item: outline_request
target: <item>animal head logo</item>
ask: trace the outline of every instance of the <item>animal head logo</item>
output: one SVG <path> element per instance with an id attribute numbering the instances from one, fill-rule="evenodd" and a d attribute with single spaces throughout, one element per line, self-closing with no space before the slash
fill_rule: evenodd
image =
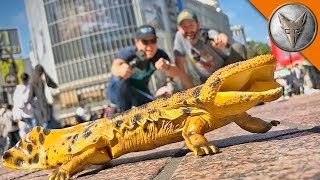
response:
<path id="1" fill-rule="evenodd" d="M 307 18 L 307 16 L 306 12 L 305 12 L 301 14 L 296 20 L 292 21 L 288 19 L 283 15 L 280 13 L 278 13 L 278 17 L 283 31 L 286 35 L 288 39 L 291 46 L 291 47 L 295 47 L 297 40 L 300 35 L 302 31 Z"/>

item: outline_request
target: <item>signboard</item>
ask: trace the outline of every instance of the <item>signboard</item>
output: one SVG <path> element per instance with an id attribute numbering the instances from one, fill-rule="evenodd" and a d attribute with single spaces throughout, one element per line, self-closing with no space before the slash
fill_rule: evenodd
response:
<path id="1" fill-rule="evenodd" d="M 13 66 L 12 64 L 12 60 L 8 61 L 0 61 L 0 65 L 1 77 L 4 78 L 8 75 L 8 74 L 12 73 L 9 71 L 12 71 Z M 20 80 L 21 75 L 24 71 L 24 66 L 23 59 L 16 59 L 14 60 L 17 70 L 17 77 L 19 80 L 19 82 L 22 82 L 21 78 Z M 4 83 L 4 79 L 2 80 Z"/>
<path id="2" fill-rule="evenodd" d="M 1 49 L 5 49 L 9 51 L 13 54 L 20 54 L 21 52 L 21 46 L 19 38 L 18 29 L 0 29 L 0 45 Z M 9 55 L 7 51 L 2 51 L 2 55 Z"/>

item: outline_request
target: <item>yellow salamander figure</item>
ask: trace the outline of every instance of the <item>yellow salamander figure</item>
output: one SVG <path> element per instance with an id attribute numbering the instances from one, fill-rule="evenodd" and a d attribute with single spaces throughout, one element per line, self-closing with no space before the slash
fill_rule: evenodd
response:
<path id="1" fill-rule="evenodd" d="M 250 116 L 246 111 L 260 102 L 268 102 L 278 99 L 282 94 L 282 87 L 274 81 L 275 59 L 272 55 L 262 55 L 251 59 L 226 66 L 213 73 L 204 84 L 173 95 L 167 98 L 158 99 L 142 106 L 134 108 L 111 118 L 105 118 L 92 122 L 83 123 L 69 128 L 52 130 L 39 127 L 34 128 L 13 147 L 5 152 L 3 156 L 3 165 L 9 168 L 22 169 L 54 169 L 48 179 L 68 179 L 73 175 L 83 170 L 87 165 L 96 164 L 103 164 L 126 153 L 153 149 L 163 145 L 184 140 L 189 149 L 197 156 L 214 154 L 219 151 L 217 147 L 208 143 L 204 135 L 205 133 L 234 122 L 243 129 L 253 133 L 264 133 L 268 131 L 274 126 L 279 125 L 278 121 L 267 122 L 255 117 Z"/>

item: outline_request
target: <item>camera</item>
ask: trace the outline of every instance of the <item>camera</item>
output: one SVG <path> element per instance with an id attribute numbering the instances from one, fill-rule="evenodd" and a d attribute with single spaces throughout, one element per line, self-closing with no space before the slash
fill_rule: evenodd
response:
<path id="1" fill-rule="evenodd" d="M 202 28 L 199 30 L 200 34 L 200 40 L 204 42 L 206 44 L 210 41 L 214 41 L 214 39 L 210 38 L 209 35 L 209 29 L 203 28 Z"/>
<path id="2" fill-rule="evenodd" d="M 217 31 L 208 29 L 206 28 L 202 28 L 199 30 L 200 34 L 200 41 L 202 41 L 206 44 L 211 41 L 216 41 L 212 38 L 209 37 L 212 36 L 210 37 L 215 36 L 219 34 Z M 230 45 L 227 41 L 226 48 L 229 48 L 230 46 Z"/>
<path id="3" fill-rule="evenodd" d="M 137 68 L 141 69 L 140 65 L 141 63 L 139 62 L 142 62 L 146 60 L 145 53 L 142 51 L 138 51 L 135 53 L 135 57 L 128 63 L 131 68 Z"/>

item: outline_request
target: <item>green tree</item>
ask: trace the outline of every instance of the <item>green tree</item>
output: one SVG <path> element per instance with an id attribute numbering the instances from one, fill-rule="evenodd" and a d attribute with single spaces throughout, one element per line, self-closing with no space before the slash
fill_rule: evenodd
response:
<path id="1" fill-rule="evenodd" d="M 249 58 L 263 54 L 267 54 L 271 53 L 271 47 L 267 43 L 252 41 L 251 41 L 247 42 L 248 58 L 249 56 Z"/>

